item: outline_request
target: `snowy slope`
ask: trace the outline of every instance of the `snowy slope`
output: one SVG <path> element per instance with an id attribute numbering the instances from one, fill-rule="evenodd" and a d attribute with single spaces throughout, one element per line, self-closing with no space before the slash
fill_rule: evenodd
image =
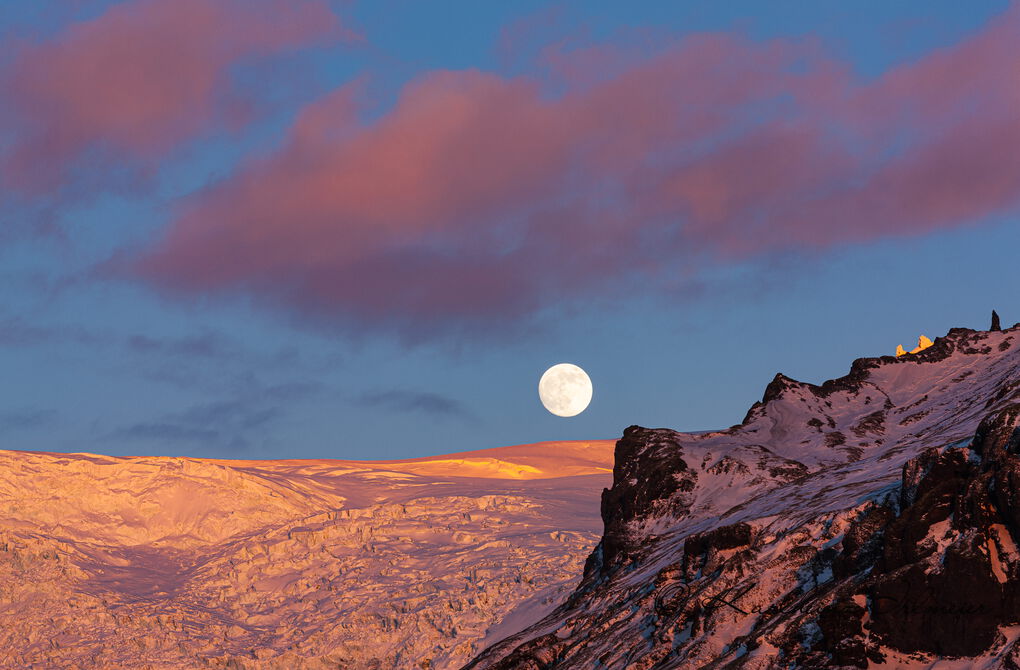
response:
<path id="1" fill-rule="evenodd" d="M 179 458 L 135 458 L 0 451 L 0 668 L 456 668 L 478 651 L 490 629 L 501 637 L 516 631 L 497 627 L 506 614 L 526 612 L 520 627 L 548 613 L 577 582 L 584 559 L 599 537 L 598 494 L 611 480 L 613 442 L 557 442 L 393 462 L 308 461 L 225 461 Z"/>
<path id="2" fill-rule="evenodd" d="M 999 333 L 954 329 L 930 348 L 909 356 L 858 359 L 845 377 L 815 387 L 778 375 L 742 423 L 724 431 L 696 434 L 630 427 L 617 445 L 613 487 L 603 495 L 604 536 L 585 566 L 584 579 L 567 603 L 542 620 L 482 653 L 469 668 L 753 668 L 854 667 L 919 668 L 1020 667 L 1020 650 L 1011 645 L 1020 630 L 1020 433 L 1020 326 Z"/>

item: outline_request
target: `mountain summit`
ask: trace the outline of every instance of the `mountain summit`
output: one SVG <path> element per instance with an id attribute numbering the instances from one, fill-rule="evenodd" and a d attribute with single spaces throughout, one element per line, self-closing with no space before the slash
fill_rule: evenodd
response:
<path id="1" fill-rule="evenodd" d="M 539 622 L 487 650 L 466 667 L 475 669 L 672 668 L 926 668 L 942 657 L 966 659 L 959 667 L 1020 668 L 1020 324 L 1004 331 L 952 330 L 918 353 L 855 360 L 848 375 L 814 386 L 778 374 L 740 424 L 723 431 L 695 434 L 630 426 L 616 445 L 613 485 L 602 493 L 603 537 L 586 562 L 582 581 L 565 603 Z"/>

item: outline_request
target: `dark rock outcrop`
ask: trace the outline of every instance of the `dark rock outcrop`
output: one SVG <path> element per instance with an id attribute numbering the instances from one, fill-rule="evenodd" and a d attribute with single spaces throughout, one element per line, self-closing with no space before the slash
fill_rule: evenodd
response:
<path id="1" fill-rule="evenodd" d="M 509 655 L 490 668 L 493 670 L 545 670 L 555 667 L 555 664 L 565 645 L 553 634 L 547 634 L 522 645 L 516 649 Z"/>
<path id="2" fill-rule="evenodd" d="M 721 551 L 745 547 L 751 544 L 751 526 L 745 523 L 737 523 L 690 536 L 684 541 L 684 555 L 682 565 L 682 572 L 686 579 L 694 579 L 697 572 L 713 572 L 718 566 L 717 557 Z"/>
<path id="3" fill-rule="evenodd" d="M 990 331 L 1001 331 L 1001 327 L 1000 320 L 999 316 L 995 310 L 992 310 L 991 323 Z"/>
<path id="4" fill-rule="evenodd" d="M 863 636 L 862 622 L 866 609 L 851 600 L 843 598 L 822 609 L 818 617 L 818 626 L 822 635 L 821 649 L 826 651 L 835 665 L 860 668 L 868 668 L 867 648 Z"/>
<path id="5" fill-rule="evenodd" d="M 877 558 L 867 590 L 871 617 L 870 630 L 887 645 L 903 651 L 919 651 L 948 656 L 972 656 L 982 653 L 995 642 L 998 626 L 1020 622 L 1020 557 L 1016 553 L 1020 515 L 1020 498 L 1017 493 L 1020 482 L 1020 432 L 1017 428 L 1020 404 L 1012 405 L 987 417 L 981 423 L 970 448 L 929 449 L 904 465 L 900 498 L 901 512 L 882 534 L 883 553 Z"/>
<path id="6" fill-rule="evenodd" d="M 895 518 L 895 510 L 887 505 L 874 504 L 867 507 L 850 525 L 843 538 L 841 551 L 834 560 L 833 569 L 835 577 L 840 579 L 855 575 L 861 567 L 873 565 L 882 554 L 885 533 L 890 524 Z"/>
<path id="7" fill-rule="evenodd" d="M 683 450 L 674 431 L 665 429 L 648 429 L 633 425 L 625 430 L 623 436 L 616 445 L 612 488 L 602 491 L 601 512 L 605 527 L 603 538 L 597 550 L 601 560 L 597 566 L 590 560 L 585 572 L 596 568 L 605 575 L 623 562 L 636 557 L 644 547 L 646 538 L 633 534 L 630 526 L 634 521 L 645 520 L 668 515 L 675 518 L 682 517 L 690 503 L 690 497 L 683 494 L 693 491 L 698 475 L 683 459 Z"/>

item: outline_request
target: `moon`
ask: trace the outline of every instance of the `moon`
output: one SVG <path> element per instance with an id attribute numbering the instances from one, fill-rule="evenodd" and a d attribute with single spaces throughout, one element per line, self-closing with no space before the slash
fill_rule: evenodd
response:
<path id="1" fill-rule="evenodd" d="M 593 397 L 593 387 L 590 378 L 582 368 L 569 363 L 560 363 L 549 368 L 542 376 L 538 385 L 538 390 L 540 399 L 545 408 L 553 414 L 562 417 L 570 417 L 578 415 L 586 409 Z"/>

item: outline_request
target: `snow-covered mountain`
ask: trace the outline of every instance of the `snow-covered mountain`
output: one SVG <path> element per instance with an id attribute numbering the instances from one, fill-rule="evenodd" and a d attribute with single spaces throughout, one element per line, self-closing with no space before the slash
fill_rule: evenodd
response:
<path id="1" fill-rule="evenodd" d="M 310 461 L 224 461 L 178 458 L 118 458 L 92 455 L 0 451 L 0 669 L 229 668 L 322 669 L 458 668 L 487 645 L 546 615 L 580 579 L 583 561 L 599 538 L 598 494 L 611 480 L 613 442 L 544 443 L 406 461 L 378 462 Z"/>
<path id="2" fill-rule="evenodd" d="M 583 580 L 562 606 L 517 634 L 489 648 L 466 667 L 476 669 L 857 668 L 1019 668 L 1020 659 L 1020 324 L 1002 332 L 955 329 L 918 353 L 856 360 L 847 376 L 816 386 L 777 375 L 741 424 L 719 432 L 692 434 L 630 426 L 616 446 L 613 485 L 602 494 L 603 537 L 584 567 Z"/>
<path id="3" fill-rule="evenodd" d="M 1020 325 L 1002 332 L 955 329 L 918 353 L 856 360 L 847 376 L 815 386 L 777 375 L 742 423 L 723 431 L 693 434 L 631 426 L 615 446 L 610 442 L 547 443 L 396 462 L 292 461 L 222 461 L 0 451 L 0 668 L 459 668 L 489 669 L 606 668 L 1020 668 Z"/>

